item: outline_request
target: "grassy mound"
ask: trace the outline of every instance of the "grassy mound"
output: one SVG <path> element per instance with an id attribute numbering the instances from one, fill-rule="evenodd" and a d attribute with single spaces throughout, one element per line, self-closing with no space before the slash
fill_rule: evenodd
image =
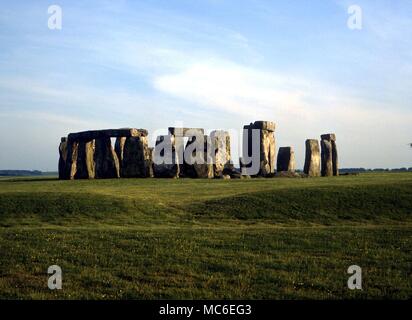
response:
<path id="1" fill-rule="evenodd" d="M 265 191 L 260 190 L 228 196 L 221 196 L 199 200 L 195 197 L 179 203 L 169 196 L 163 200 L 161 194 L 150 199 L 140 199 L 133 197 L 122 197 L 123 194 L 117 192 L 112 195 L 80 192 L 16 192 L 0 193 L 0 224 L 6 220 L 31 218 L 58 224 L 78 219 L 80 221 L 88 220 L 92 222 L 96 219 L 101 222 L 139 224 L 142 218 L 151 219 L 162 217 L 167 221 L 182 221 L 227 219 L 246 220 L 260 220 L 275 223 L 301 222 L 305 223 L 330 224 L 345 222 L 372 222 L 377 223 L 396 222 L 410 220 L 412 216 L 412 183 L 386 184 L 330 187 L 325 186 L 298 188 L 281 188 Z M 167 200 L 172 201 L 168 205 Z"/>
<path id="2" fill-rule="evenodd" d="M 403 221 L 412 217 L 412 184 L 392 185 L 371 185 L 351 187 L 330 188 L 324 187 L 287 190 L 273 190 L 265 192 L 255 192 L 205 201 L 197 205 L 187 206 L 187 209 L 197 216 L 213 218 L 258 219 L 264 219 L 276 222 L 284 222 L 295 220 L 326 224 L 341 221 L 372 221 L 379 222 L 388 220 Z"/>

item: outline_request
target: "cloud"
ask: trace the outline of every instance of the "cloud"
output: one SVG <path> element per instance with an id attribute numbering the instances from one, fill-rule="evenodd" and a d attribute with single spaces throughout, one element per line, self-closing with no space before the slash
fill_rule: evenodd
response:
<path id="1" fill-rule="evenodd" d="M 176 97 L 213 109 L 246 116 L 264 117 L 271 113 L 278 112 L 282 113 L 287 112 L 296 116 L 304 114 L 305 97 L 309 83 L 301 79 L 261 71 L 251 68 L 235 64 L 229 61 L 218 61 L 214 60 L 194 64 L 177 73 L 158 76 L 153 79 L 153 84 L 156 89 Z"/>

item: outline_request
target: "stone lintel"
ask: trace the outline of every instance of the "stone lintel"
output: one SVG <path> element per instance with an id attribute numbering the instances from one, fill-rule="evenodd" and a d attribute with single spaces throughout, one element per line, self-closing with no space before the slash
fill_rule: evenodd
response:
<path id="1" fill-rule="evenodd" d="M 257 129 L 270 131 L 274 132 L 276 127 L 275 123 L 274 122 L 266 121 L 255 121 L 253 125 L 254 128 Z"/>
<path id="2" fill-rule="evenodd" d="M 68 137 L 68 141 L 72 142 L 76 141 L 80 142 L 81 141 L 90 141 L 96 139 L 104 138 L 121 137 L 134 137 L 147 136 L 148 134 L 147 130 L 143 129 L 127 128 L 123 128 L 119 129 L 114 129 L 96 130 L 86 131 L 75 133 L 70 133 Z"/>
<path id="3" fill-rule="evenodd" d="M 191 134 L 190 133 L 189 131 L 193 132 L 197 131 L 199 135 L 204 135 L 204 129 L 202 128 L 183 128 L 169 127 L 168 130 L 170 134 L 179 137 L 186 137 Z"/>
<path id="4" fill-rule="evenodd" d="M 336 135 L 333 133 L 329 133 L 331 134 L 325 134 L 321 135 L 321 139 L 323 140 L 332 141 L 336 141 Z"/>

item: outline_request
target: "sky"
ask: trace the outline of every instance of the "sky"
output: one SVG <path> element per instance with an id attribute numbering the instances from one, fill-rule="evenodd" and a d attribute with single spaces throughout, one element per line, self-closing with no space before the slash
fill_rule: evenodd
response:
<path id="1" fill-rule="evenodd" d="M 57 171 L 59 139 L 71 132 L 95 129 L 132 127 L 148 129 L 152 146 L 158 134 L 166 134 L 168 126 L 202 127 L 208 132 L 214 129 L 227 129 L 232 133 L 232 156 L 237 163 L 242 126 L 260 119 L 276 122 L 277 147 L 290 146 L 294 147 L 298 169 L 303 167 L 305 139 L 319 139 L 322 133 L 336 133 L 341 167 L 391 168 L 398 167 L 412 167 L 412 150 L 408 145 L 412 139 L 412 2 L 408 0 L 303 1 L 246 0 L 46 1 L 0 1 L 0 169 L 37 169 L 45 171 Z M 48 29 L 49 5 L 58 5 L 62 10 L 62 29 Z M 348 8 L 355 4 L 362 10 L 361 29 L 348 28 Z"/>

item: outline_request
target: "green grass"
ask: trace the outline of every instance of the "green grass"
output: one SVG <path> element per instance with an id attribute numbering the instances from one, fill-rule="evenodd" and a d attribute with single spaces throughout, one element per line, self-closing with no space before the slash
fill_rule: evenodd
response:
<path id="1" fill-rule="evenodd" d="M 0 179 L 0 298 L 69 299 L 154 299 L 163 298 L 186 299 L 380 299 L 406 299 L 412 297 L 412 173 L 384 173 L 324 178 L 304 179 L 198 180 L 134 179 L 81 181 L 59 181 L 53 178 L 18 178 Z M 55 263 L 63 268 L 63 290 L 53 292 L 47 288 L 47 267 Z M 347 288 L 347 268 L 354 264 L 361 266 L 363 273 L 363 291 L 352 291 Z"/>

